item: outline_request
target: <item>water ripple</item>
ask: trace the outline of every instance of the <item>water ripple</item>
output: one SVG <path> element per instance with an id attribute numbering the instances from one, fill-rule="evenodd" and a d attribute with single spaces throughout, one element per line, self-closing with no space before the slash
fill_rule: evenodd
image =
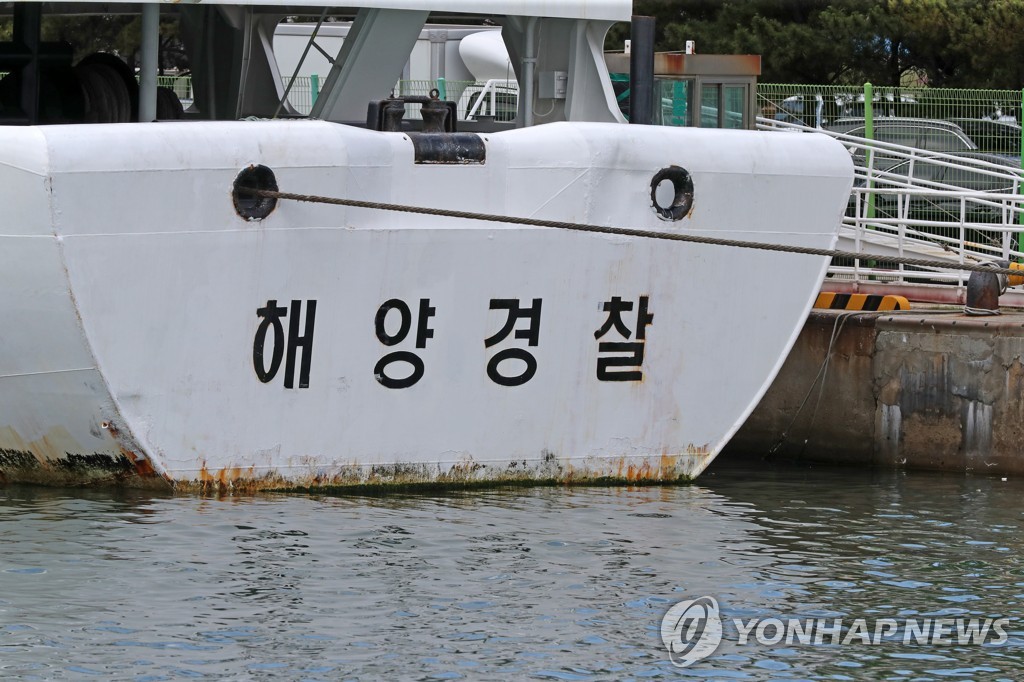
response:
<path id="1" fill-rule="evenodd" d="M 837 470 L 719 468 L 693 486 L 629 488 L 538 488 L 387 497 L 265 496 L 230 498 L 172 497 L 126 492 L 64 491 L 11 487 L 0 489 L 0 526 L 5 548 L 0 567 L 0 676 L 6 679 L 409 679 L 797 679 L 930 678 L 1014 679 L 1024 660 L 1024 589 L 1018 485 L 978 479 Z M 661 618 L 673 603 L 703 595 L 716 597 L 726 618 L 901 618 L 1010 617 L 1010 639 L 1002 646 L 741 644 L 729 636 L 713 656 L 685 670 L 671 665 L 660 639 Z"/>

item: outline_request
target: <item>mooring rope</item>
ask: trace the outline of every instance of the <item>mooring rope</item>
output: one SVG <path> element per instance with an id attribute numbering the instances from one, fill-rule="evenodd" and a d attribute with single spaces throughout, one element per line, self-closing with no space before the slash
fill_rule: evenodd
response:
<path id="1" fill-rule="evenodd" d="M 710 245 L 839 258 L 847 258 L 906 265 L 915 267 L 944 269 L 1020 276 L 1023 271 L 997 267 L 990 263 L 953 263 L 941 260 L 869 254 L 839 250 L 738 240 L 679 233 L 670 233 L 639 229 L 603 226 L 598 225 L 489 214 L 329 197 L 268 190 L 246 189 L 237 190 L 266 198 L 297 201 L 461 219 L 559 229 L 620 236 L 637 237 Z"/>

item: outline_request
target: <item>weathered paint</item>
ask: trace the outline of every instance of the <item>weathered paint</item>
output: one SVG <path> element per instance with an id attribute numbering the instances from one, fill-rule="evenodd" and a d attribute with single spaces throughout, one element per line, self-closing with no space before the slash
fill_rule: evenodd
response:
<path id="1" fill-rule="evenodd" d="M 799 340 L 771 389 L 728 448 L 727 456 L 768 454 L 824 461 L 1003 475 L 1024 473 L 1020 444 L 1024 438 L 1024 312 L 1007 312 L 998 317 L 972 318 L 954 309 L 909 314 L 813 312 Z M 824 387 L 813 384 L 826 358 L 829 362 Z"/>
<path id="2" fill-rule="evenodd" d="M 0 128 L 0 187 L 20 188 L 0 250 L 0 312 L 9 323 L 4 339 L 15 352 L 1 356 L 0 447 L 32 455 L 47 473 L 92 466 L 77 482 L 147 482 L 179 489 L 249 490 L 286 488 L 542 482 L 677 481 L 697 477 L 752 409 L 789 350 L 828 264 L 822 258 L 470 222 L 284 201 L 261 220 L 240 218 L 232 201 L 232 186 L 243 168 L 266 166 L 284 191 L 564 220 L 822 247 L 832 246 L 852 179 L 852 165 L 841 145 L 821 136 L 592 124 L 554 124 L 484 136 L 486 164 L 418 165 L 410 137 L 313 121 Z M 597 332 L 614 297 L 651 304 L 637 380 L 601 381 Z M 651 182 L 660 168 L 683 167 L 693 182 L 693 205 L 684 221 L 663 221 L 650 205 Z M 433 309 L 423 347 L 412 336 L 392 347 L 374 323 L 385 302 L 399 300 L 416 311 Z M 492 349 L 487 343 L 507 321 L 502 300 L 542 301 L 537 345 L 526 341 L 524 320 Z M 406 388 L 388 387 L 375 367 L 391 350 L 417 354 L 425 365 L 423 377 Z M 503 348 L 527 350 L 536 360 L 536 374 L 520 384 L 499 385 L 487 370 Z M 296 340 L 295 371 L 270 372 L 278 346 L 256 353 L 277 308 L 288 312 L 281 333 Z M 760 284 L 747 290 L 735 286 L 737 270 Z M 8 480 L 27 480 L 24 466 L 3 469 Z M 314 313 L 312 346 L 297 346 Z"/>
<path id="3" fill-rule="evenodd" d="M 813 308 L 820 309 L 877 311 L 910 310 L 910 302 L 902 296 L 887 294 L 870 295 L 866 294 L 841 294 L 830 292 L 823 292 L 818 295 Z"/>
<path id="4" fill-rule="evenodd" d="M 5 449 L 0 449 L 0 482 L 7 483 L 14 482 L 63 487 L 87 485 L 92 486 L 119 486 L 140 488 L 169 489 L 170 483 L 153 474 L 152 470 L 133 462 L 128 455 L 111 456 L 107 454 L 67 452 L 52 460 L 41 460 L 33 451 Z"/>
<path id="5" fill-rule="evenodd" d="M 473 133 L 407 133 L 413 144 L 415 153 L 415 162 L 419 164 L 483 164 L 486 160 L 486 147 L 481 137 Z"/>
<path id="6" fill-rule="evenodd" d="M 990 272 L 971 272 L 966 289 L 966 307 L 973 312 L 981 311 L 985 314 L 990 314 L 998 311 L 1001 289 L 1005 289 L 1007 278 Z"/>
<path id="7" fill-rule="evenodd" d="M 273 473 L 258 474 L 253 467 L 232 467 L 211 471 L 203 464 L 198 480 L 174 482 L 175 491 L 228 494 L 268 491 L 354 491 L 491 486 L 523 484 L 540 485 L 639 485 L 689 482 L 714 459 L 707 447 L 688 447 L 685 455 L 663 455 L 647 458 L 636 457 L 564 459 L 548 452 L 536 460 L 525 459 L 497 466 L 466 460 L 448 466 L 429 464 L 366 465 L 355 462 L 338 467 L 329 472 L 323 468 L 304 476 L 285 478 Z"/>
<path id="8" fill-rule="evenodd" d="M 1024 263 L 1012 262 L 1008 264 L 1011 270 L 1016 270 L 1021 272 L 1021 274 L 1009 275 L 1007 279 L 1007 285 L 1011 287 L 1024 285 Z"/>
<path id="9" fill-rule="evenodd" d="M 657 52 L 654 57 L 654 74 L 658 76 L 667 76 L 674 77 L 699 75 L 720 77 L 733 76 L 749 77 L 761 74 L 761 55 L 737 55 L 687 54 L 679 52 Z M 609 70 L 613 72 L 628 73 L 630 56 L 622 53 L 613 53 L 606 55 Z"/>
<path id="10" fill-rule="evenodd" d="M 938 285 L 900 284 L 885 282 L 859 282 L 829 278 L 822 283 L 821 291 L 845 294 L 896 295 L 907 299 L 908 301 L 944 305 L 964 305 L 966 301 L 966 287 L 943 284 Z M 1001 304 L 1009 307 L 1024 308 L 1024 291 L 1010 289 L 1000 297 Z"/>

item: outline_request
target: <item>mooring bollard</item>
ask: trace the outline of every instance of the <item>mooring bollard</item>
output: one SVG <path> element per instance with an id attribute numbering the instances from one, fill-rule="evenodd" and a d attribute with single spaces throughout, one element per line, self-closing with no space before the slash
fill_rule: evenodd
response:
<path id="1" fill-rule="evenodd" d="M 1001 314 L 999 307 L 999 296 L 1006 291 L 1008 284 L 1017 284 L 1024 283 L 1024 277 L 1014 276 L 1010 278 L 1006 275 L 993 272 L 974 271 L 970 276 L 967 284 L 966 301 L 964 312 L 968 315 L 976 316 Z M 1024 265 L 1016 263 L 1011 264 L 1006 261 L 995 261 L 982 264 L 995 268 L 1003 268 L 1024 269 Z"/>

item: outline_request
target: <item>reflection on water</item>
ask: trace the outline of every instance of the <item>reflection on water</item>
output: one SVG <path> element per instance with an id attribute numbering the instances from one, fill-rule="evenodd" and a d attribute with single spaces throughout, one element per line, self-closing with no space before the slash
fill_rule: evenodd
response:
<path id="1" fill-rule="evenodd" d="M 744 467 L 714 469 L 693 486 L 633 488 L 539 488 L 380 498 L 275 496 L 218 499 L 12 487 L 0 490 L 0 675 L 5 679 L 172 679 L 182 677 L 229 679 L 543 679 L 576 680 L 644 678 L 1019 679 L 1022 645 L 1021 482 L 987 478 L 829 469 Z M 1004 645 L 741 645 L 728 636 L 714 656 L 687 669 L 673 668 L 660 641 L 660 619 L 674 602 L 703 595 L 715 596 L 726 618 L 975 616 L 1012 618 L 1009 639 Z"/>

